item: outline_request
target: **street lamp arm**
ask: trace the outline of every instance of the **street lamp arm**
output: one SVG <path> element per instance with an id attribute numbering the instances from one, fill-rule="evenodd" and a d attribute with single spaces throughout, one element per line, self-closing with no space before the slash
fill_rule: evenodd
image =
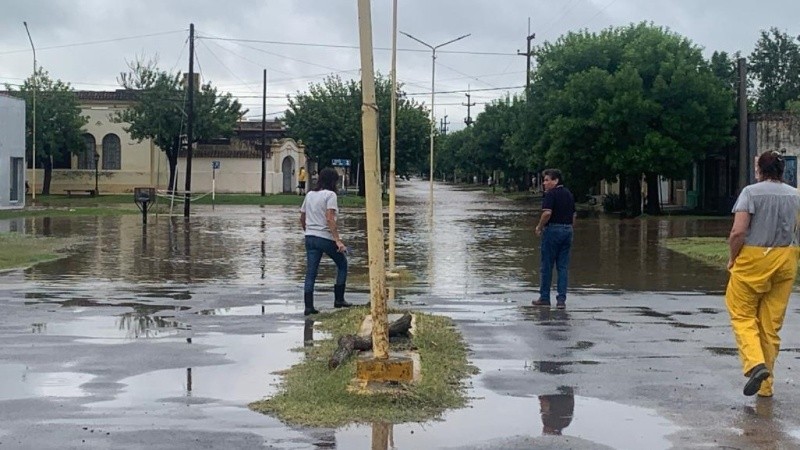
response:
<path id="1" fill-rule="evenodd" d="M 419 39 L 405 32 L 401 31 L 398 32 L 408 37 L 433 50 L 435 49 L 434 47 Z"/>
<path id="2" fill-rule="evenodd" d="M 471 34 L 466 34 L 459 37 L 446 42 L 438 45 L 434 47 L 434 49 L 438 49 L 439 48 L 470 36 L 472 34 L 470 33 Z"/>

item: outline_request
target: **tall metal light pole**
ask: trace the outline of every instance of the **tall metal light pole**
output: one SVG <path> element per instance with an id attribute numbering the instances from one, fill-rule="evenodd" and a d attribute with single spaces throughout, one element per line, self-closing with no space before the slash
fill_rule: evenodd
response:
<path id="1" fill-rule="evenodd" d="M 436 124 L 434 111 L 435 105 L 435 72 L 436 50 L 442 47 L 470 36 L 472 34 L 466 34 L 451 40 L 435 46 L 429 44 L 407 33 L 399 31 L 404 35 L 431 49 L 432 53 L 431 105 L 431 116 L 430 145 L 430 171 L 429 178 L 430 182 L 431 200 L 432 201 L 434 170 L 434 140 Z"/>
<path id="2" fill-rule="evenodd" d="M 395 243 L 396 221 L 396 138 L 397 82 L 396 70 L 397 36 L 397 0 L 393 0 L 392 52 L 391 57 L 391 94 L 390 127 L 390 155 L 389 178 L 389 226 L 388 249 L 388 263 L 390 272 L 395 270 Z"/>
<path id="3" fill-rule="evenodd" d="M 32 100 L 32 184 L 31 188 L 32 196 L 32 200 L 35 201 L 36 197 L 36 159 L 35 161 L 36 153 L 36 94 L 37 90 L 36 69 L 36 59 L 35 48 L 26 21 L 23 22 L 31 45 L 33 53 L 33 74 L 32 81 L 33 85 Z"/>

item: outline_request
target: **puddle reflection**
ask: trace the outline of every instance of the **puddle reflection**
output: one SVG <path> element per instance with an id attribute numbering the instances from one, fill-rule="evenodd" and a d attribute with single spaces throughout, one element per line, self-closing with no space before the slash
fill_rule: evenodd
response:
<path id="1" fill-rule="evenodd" d="M 447 412 L 441 421 L 418 424 L 397 424 L 392 427 L 393 444 L 396 448 L 453 449 L 521 448 L 532 446 L 537 436 L 550 435 L 560 439 L 557 435 L 569 436 L 572 444 L 581 443 L 579 448 L 639 448 L 651 450 L 672 448 L 669 436 L 681 429 L 652 410 L 598 399 L 578 396 L 568 387 L 562 387 L 555 393 L 529 398 L 504 396 L 478 388 L 475 393 L 478 397 L 471 408 Z M 355 426 L 336 430 L 336 448 L 369 448 L 373 443 L 373 426 Z M 513 414 L 486 414 L 486 411 L 513 411 Z M 566 446 L 560 446 L 553 440 L 553 448 L 574 448 L 565 442 Z M 380 443 L 386 442 L 381 434 Z"/>
<path id="2" fill-rule="evenodd" d="M 297 362 L 302 355 L 291 350 L 298 347 L 301 327 L 289 327 L 278 333 L 262 335 L 235 335 L 207 334 L 193 337 L 193 344 L 213 346 L 208 352 L 222 354 L 231 363 L 211 366 L 195 366 L 190 368 L 157 370 L 120 380 L 126 387 L 112 400 L 90 404 L 99 408 L 134 408 L 148 410 L 153 402 L 186 402 L 191 403 L 215 401 L 243 405 L 275 393 L 280 377 L 279 373 Z"/>
<path id="3" fill-rule="evenodd" d="M 65 372 L 33 372 L 26 366 L 22 364 L 0 364 L 0 401 L 41 397 L 81 397 L 88 394 L 79 386 L 92 380 L 96 377 L 88 373 Z"/>
<path id="4" fill-rule="evenodd" d="M 563 393 L 558 394 L 544 395 L 539 395 L 540 411 L 543 426 L 542 435 L 562 435 L 565 428 L 569 426 L 572 421 L 575 407 L 575 400 L 572 387 L 560 387 L 558 390 Z"/>

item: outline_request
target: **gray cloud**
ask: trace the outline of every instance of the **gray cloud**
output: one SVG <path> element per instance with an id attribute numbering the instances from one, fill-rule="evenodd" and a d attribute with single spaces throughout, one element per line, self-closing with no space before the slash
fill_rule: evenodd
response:
<path id="1" fill-rule="evenodd" d="M 253 116 L 260 116 L 261 71 L 268 68 L 271 96 L 279 96 L 305 89 L 310 81 L 320 81 L 324 73 L 340 70 L 343 78 L 358 78 L 359 60 L 358 50 L 220 41 L 209 37 L 349 45 L 358 45 L 356 0 L 177 0 L 121 0 L 113 3 L 106 0 L 6 0 L 0 20 L 0 82 L 18 83 L 31 73 L 31 56 L 22 21 L 27 19 L 38 50 L 38 60 L 54 76 L 70 82 L 78 89 L 115 89 L 117 74 L 125 69 L 125 61 L 158 55 L 164 69 L 187 70 L 186 30 L 192 21 L 200 38 L 196 45 L 198 69 L 206 80 L 241 97 Z M 800 1 L 768 0 L 757 2 L 710 0 L 671 0 L 667 2 L 648 2 L 633 0 L 493 0 L 399 0 L 399 28 L 435 45 L 469 32 L 473 35 L 442 50 L 512 53 L 524 49 L 528 16 L 539 43 L 556 39 L 565 32 L 582 28 L 593 30 L 644 21 L 666 26 L 705 48 L 708 55 L 715 50 L 751 52 L 760 30 L 775 26 L 795 34 L 799 33 Z M 458 93 L 437 95 L 437 117 L 446 112 L 456 129 L 466 114 L 464 90 L 524 85 L 526 60 L 520 56 L 487 56 L 440 53 L 437 62 L 437 91 L 454 90 Z M 409 93 L 430 91 L 430 53 L 401 52 L 398 57 L 398 75 Z M 391 46 L 391 0 L 372 1 L 374 41 L 377 47 Z M 375 68 L 383 73 L 389 74 L 390 52 L 375 50 Z M 472 100 L 483 104 L 506 94 L 502 91 L 484 91 L 475 93 Z M 50 49 L 55 46 L 158 33 L 162 34 L 110 42 Z M 269 98 L 267 111 L 275 114 L 285 107 L 284 98 Z M 401 35 L 397 44 L 404 49 L 425 49 L 420 45 Z M 419 99 L 429 103 L 429 95 L 419 95 Z"/>

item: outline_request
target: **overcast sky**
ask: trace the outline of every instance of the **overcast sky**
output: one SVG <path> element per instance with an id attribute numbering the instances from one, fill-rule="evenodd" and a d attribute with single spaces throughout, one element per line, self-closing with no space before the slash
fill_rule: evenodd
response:
<path id="1" fill-rule="evenodd" d="M 358 46 L 357 0 L 4 0 L 0 23 L 0 83 L 18 84 L 32 72 L 32 56 L 23 21 L 27 21 L 37 52 L 37 61 L 54 77 L 68 82 L 78 90 L 117 90 L 117 75 L 139 56 L 158 56 L 161 69 L 188 71 L 188 26 L 194 22 L 197 35 L 195 70 L 221 90 L 235 94 L 249 111 L 248 118 L 261 120 L 262 69 L 269 71 L 267 112 L 271 118 L 281 115 L 286 106 L 286 97 L 334 72 L 346 79 L 359 77 L 360 60 L 357 49 L 329 47 L 324 45 Z M 472 88 L 473 117 L 491 100 L 520 91 L 525 82 L 525 58 L 515 53 L 525 49 L 529 16 L 536 43 L 551 41 L 569 31 L 584 28 L 594 30 L 648 20 L 686 36 L 710 55 L 714 50 L 751 52 L 761 30 L 774 26 L 793 35 L 800 35 L 800 0 L 662 0 L 399 0 L 399 29 L 435 46 L 470 32 L 471 36 L 438 50 L 436 69 L 436 121 L 446 113 L 452 130 L 462 128 L 466 113 L 464 92 Z M 429 50 L 401 34 L 398 38 L 398 78 L 417 99 L 430 104 L 431 62 Z M 391 0 L 372 1 L 374 46 L 391 47 Z M 375 68 L 386 75 L 390 68 L 390 51 L 375 49 Z"/>

